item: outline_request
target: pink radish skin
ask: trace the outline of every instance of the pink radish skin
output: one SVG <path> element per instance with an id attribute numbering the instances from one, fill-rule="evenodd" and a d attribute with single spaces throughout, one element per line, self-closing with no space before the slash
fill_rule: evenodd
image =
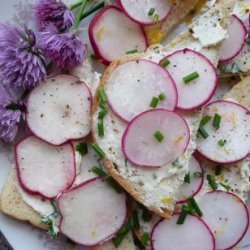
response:
<path id="1" fill-rule="evenodd" d="M 180 225 L 176 224 L 180 214 L 175 214 L 168 220 L 160 220 L 154 227 L 151 234 L 151 250 L 164 250 L 168 245 L 168 249 L 189 250 L 215 250 L 215 240 L 211 231 L 206 223 L 198 216 L 188 215 L 185 220 L 184 224 Z"/>
<path id="2" fill-rule="evenodd" d="M 157 108 L 167 109 L 173 111 L 176 107 L 178 99 L 176 87 L 172 77 L 160 65 L 148 60 L 132 60 L 121 64 L 110 74 L 107 86 L 105 90 L 107 95 L 108 102 L 111 108 L 118 117 L 127 122 L 134 118 L 139 114 L 153 108 L 149 107 L 153 97 L 157 97 L 162 93 L 166 95 L 166 99 L 159 102 Z"/>
<path id="3" fill-rule="evenodd" d="M 195 51 L 188 49 L 183 49 L 185 50 L 180 50 L 173 53 L 164 58 L 161 62 L 164 62 L 166 59 L 170 61 L 170 63 L 166 68 L 172 77 L 175 83 L 177 88 L 178 98 L 177 108 L 181 110 L 188 111 L 192 111 L 201 107 L 205 105 L 211 99 L 215 92 L 218 85 L 218 78 L 216 69 L 210 61 L 205 57 L 201 54 Z M 196 79 L 186 84 L 184 82 L 183 77 L 197 71 L 199 73 L 199 77 Z"/>
<path id="4" fill-rule="evenodd" d="M 128 125 L 122 137 L 122 149 L 125 156 L 130 162 L 138 166 L 149 167 L 159 167 L 175 160 L 181 155 L 185 153 L 190 140 L 190 131 L 187 122 L 179 115 L 168 110 L 160 109 L 153 110 L 150 110 L 138 115 Z M 164 135 L 164 139 L 161 143 L 156 139 L 154 135 L 156 131 L 160 131 Z"/>
<path id="5" fill-rule="evenodd" d="M 236 15 L 232 15 L 231 20 L 231 22 L 228 29 L 228 33 L 229 37 L 222 43 L 220 59 L 220 62 L 225 63 L 226 63 L 236 57 L 241 52 L 246 41 L 247 34 L 247 30 L 244 24 Z"/>
<path id="6" fill-rule="evenodd" d="M 15 148 L 15 160 L 17 168 L 19 182 L 22 188 L 28 193 L 32 195 L 39 195 L 48 199 L 51 199 L 56 197 L 62 192 L 72 186 L 76 176 L 76 166 L 74 148 L 70 142 L 60 146 L 51 145 L 33 136 L 29 136 L 18 143 Z"/>
<path id="7" fill-rule="evenodd" d="M 201 190 L 204 180 L 204 172 L 200 162 L 193 156 L 192 156 L 189 161 L 189 168 L 190 180 L 190 184 L 188 183 L 184 183 L 180 191 L 179 195 L 179 199 L 178 203 L 182 203 L 186 202 L 189 197 L 194 196 Z M 200 178 L 194 177 L 194 173 L 197 172 L 201 173 L 201 177 Z"/>
<path id="8" fill-rule="evenodd" d="M 199 202 L 199 206 L 203 214 L 203 219 L 207 224 L 211 230 L 214 234 L 216 243 L 216 249 L 220 250 L 224 250 L 231 249 L 239 243 L 246 233 L 248 228 L 249 222 L 249 215 L 247 207 L 241 199 L 232 193 L 221 191 L 212 191 L 204 195 Z"/>
<path id="9" fill-rule="evenodd" d="M 82 82 L 75 76 L 62 74 L 48 78 L 46 82 L 36 87 L 30 93 L 27 102 L 27 111 L 26 116 L 27 124 L 32 133 L 42 140 L 53 145 L 61 145 L 69 141 L 81 139 L 87 136 L 90 132 L 90 116 L 92 101 L 92 96 L 90 91 L 86 84 Z"/>
<path id="10" fill-rule="evenodd" d="M 250 133 L 250 114 L 248 110 L 244 107 L 236 103 L 229 101 L 215 101 L 206 106 L 203 116 L 209 115 L 213 118 L 216 112 L 221 116 L 220 128 L 217 131 L 213 126 L 213 119 L 211 119 L 209 123 L 205 125 L 205 129 L 210 136 L 205 140 L 201 135 L 198 134 L 197 141 L 197 149 L 199 153 L 202 156 L 212 162 L 226 164 L 238 162 L 242 160 L 248 156 L 250 152 L 250 143 L 249 139 Z M 226 140 L 226 144 L 222 147 L 217 143 L 221 140 Z"/>
<path id="11" fill-rule="evenodd" d="M 61 194 L 57 201 L 58 207 L 61 214 L 60 231 L 73 241 L 81 245 L 88 246 L 95 246 L 113 237 L 125 223 L 127 216 L 127 212 L 126 197 L 125 193 L 119 194 L 106 183 L 104 178 L 93 178 Z"/>
<path id="12" fill-rule="evenodd" d="M 144 26 L 146 26 L 153 25 L 157 23 L 162 22 L 167 18 L 171 11 L 172 7 L 172 2 L 169 0 L 163 0 L 141 1 L 121 0 L 117 0 L 126 15 L 133 21 Z M 155 9 L 155 10 L 154 14 L 150 16 L 149 14 L 148 14 L 151 8 Z M 159 17 L 160 18 L 156 21 L 154 20 L 154 16 L 156 13 Z"/>
<path id="13" fill-rule="evenodd" d="M 140 52 L 144 52 L 148 45 L 147 39 L 144 31 L 140 25 L 134 23 L 118 8 L 114 6 L 110 6 L 102 9 L 92 20 L 89 27 L 89 38 L 94 51 L 97 58 L 101 60 L 104 64 L 109 65 L 112 61 L 116 60 L 125 55 L 129 51 L 137 49 L 139 53 Z M 107 27 L 103 26 L 107 23 Z M 113 23 L 109 23 L 110 20 Z M 116 28 L 119 27 L 119 30 Z"/>

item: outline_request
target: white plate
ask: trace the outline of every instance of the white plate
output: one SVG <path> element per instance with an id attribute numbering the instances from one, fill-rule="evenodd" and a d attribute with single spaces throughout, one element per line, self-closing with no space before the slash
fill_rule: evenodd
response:
<path id="1" fill-rule="evenodd" d="M 51 240 L 44 231 L 40 230 L 25 223 L 20 222 L 10 218 L 0 213 L 0 229 L 7 239 L 12 247 L 16 250 L 61 250 L 65 249 L 65 243 L 66 239 L 62 237 L 56 240 Z M 32 25 L 31 20 L 32 19 L 31 4 L 34 0 L 1 0 L 0 17 L 0 22 L 8 22 L 12 24 L 19 25 L 24 22 L 27 25 Z M 11 168 L 11 164 L 13 156 L 12 152 L 11 147 L 7 146 L 0 142 L 0 190 L 1 190 Z M 245 237 L 241 249 L 250 249 L 250 228 L 247 234 L 249 237 Z M 84 26 L 86 27 L 86 21 Z M 84 36 L 85 38 L 88 36 Z"/>

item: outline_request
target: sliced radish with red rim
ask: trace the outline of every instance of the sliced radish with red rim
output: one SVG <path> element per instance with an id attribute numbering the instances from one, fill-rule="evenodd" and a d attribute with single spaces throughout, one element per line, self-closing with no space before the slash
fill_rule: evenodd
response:
<path id="1" fill-rule="evenodd" d="M 124 0 L 118 0 L 122 8 L 129 18 L 138 23 L 142 25 L 152 25 L 156 23 L 160 22 L 167 18 L 167 17 L 170 12 L 173 5 L 173 2 L 170 0 L 142 0 L 138 1 Z"/>
<path id="2" fill-rule="evenodd" d="M 69 188 L 72 184 L 75 178 L 76 172 L 74 149 L 72 144 L 68 143 L 61 146 L 54 146 L 42 141 L 34 136 L 31 136 L 26 138 L 17 144 L 15 150 L 15 158 L 20 184 L 25 191 L 31 194 L 43 196 L 50 199 L 56 197 L 60 193 Z"/>
<path id="3" fill-rule="evenodd" d="M 206 106 L 203 116 L 211 117 L 211 120 L 203 127 L 208 135 L 206 139 L 200 134 L 198 134 L 197 143 L 197 149 L 199 153 L 209 160 L 219 163 L 231 163 L 239 161 L 245 158 L 250 152 L 250 113 L 247 109 L 240 105 L 230 101 L 216 101 Z M 220 117 L 219 128 L 216 128 L 217 125 L 214 125 L 215 116 Z"/>
<path id="4" fill-rule="evenodd" d="M 189 173 L 186 175 L 184 183 L 178 195 L 178 202 L 181 203 L 185 202 L 189 198 L 192 196 L 196 195 L 200 190 L 202 187 L 204 179 L 204 175 L 202 167 L 200 162 L 193 156 L 189 159 Z"/>
<path id="5" fill-rule="evenodd" d="M 246 233 L 249 223 L 249 216 L 248 211 L 246 206 L 241 199 L 234 194 L 222 191 L 213 191 L 215 192 L 210 192 L 204 195 L 199 202 L 199 206 L 203 214 L 203 219 L 207 224 L 209 226 L 215 237 L 216 245 L 216 249 L 221 250 L 227 249 L 231 249 L 239 243 Z"/>
<path id="6" fill-rule="evenodd" d="M 231 22 L 228 28 L 228 36 L 227 38 L 222 44 L 220 57 L 220 61 L 224 63 L 231 60 L 237 56 L 241 51 L 246 41 L 247 34 L 247 30 L 244 24 L 236 15 L 232 15 L 231 20 Z"/>
<path id="7" fill-rule="evenodd" d="M 210 61 L 205 57 L 201 54 L 195 51 L 187 49 L 177 51 L 163 59 L 161 62 L 162 65 L 167 60 L 170 62 L 166 68 L 172 77 L 175 82 L 177 89 L 178 95 L 178 99 L 177 108 L 184 110 L 193 110 L 201 107 L 207 103 L 212 97 L 216 89 L 218 82 L 217 72 L 216 69 Z"/>
<path id="8" fill-rule="evenodd" d="M 85 182 L 63 193 L 58 200 L 58 207 L 62 216 L 60 226 L 61 232 L 76 243 L 87 246 L 93 246 L 103 242 L 104 241 L 109 239 L 116 234 L 123 225 L 126 219 L 127 214 L 126 199 L 125 193 L 118 193 L 113 189 L 110 186 L 104 179 L 96 178 Z"/>
<path id="9" fill-rule="evenodd" d="M 143 30 L 139 25 L 133 22 L 119 9 L 113 6 L 111 7 L 106 7 L 99 12 L 92 20 L 89 27 L 89 35 L 90 41 L 95 53 L 98 58 L 102 59 L 105 64 L 108 64 L 113 61 L 118 59 L 127 53 L 133 51 L 144 52 L 147 47 L 147 40 Z"/>
<path id="10" fill-rule="evenodd" d="M 151 235 L 152 249 L 153 250 L 173 249 L 174 250 L 178 249 L 179 250 L 215 250 L 215 241 L 212 233 L 208 227 L 201 218 L 192 215 L 188 215 L 185 220 L 184 224 L 180 225 L 177 224 L 178 219 L 180 214 L 175 214 L 168 220 L 163 220 L 157 223 L 154 228 Z"/>
<path id="11" fill-rule="evenodd" d="M 58 76 L 48 78 L 46 82 L 33 89 L 28 97 L 27 106 L 27 123 L 30 129 L 36 136 L 49 143 L 56 145 L 60 145 L 70 140 L 80 139 L 86 136 L 90 133 L 90 123 L 91 101 L 91 94 L 87 86 L 76 77 L 68 75 L 56 75 Z"/>
<path id="12" fill-rule="evenodd" d="M 122 142 L 122 149 L 127 159 L 135 165 L 149 167 L 159 167 L 175 160 L 181 155 L 184 154 L 189 143 L 190 139 L 190 133 L 189 128 L 185 120 L 179 115 L 170 111 L 162 109 L 157 109 L 144 112 L 133 119 L 128 125 L 123 135 Z"/>
<path id="13" fill-rule="evenodd" d="M 147 110 L 151 109 L 150 105 L 153 98 L 157 98 L 158 102 L 157 108 L 164 108 L 172 111 L 175 109 L 177 102 L 177 94 L 176 87 L 171 77 L 159 64 L 146 60 L 132 60 L 121 64 L 114 69 L 107 79 L 107 83 L 106 92 L 109 104 L 114 112 L 125 121 L 129 121 L 139 114 Z M 159 100 L 159 96 L 163 94 L 164 96 L 163 100 Z"/>

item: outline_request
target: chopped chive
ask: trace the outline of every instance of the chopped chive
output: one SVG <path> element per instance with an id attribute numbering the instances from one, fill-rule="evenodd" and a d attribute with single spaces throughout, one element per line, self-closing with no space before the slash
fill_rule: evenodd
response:
<path id="1" fill-rule="evenodd" d="M 108 109 L 107 103 L 99 102 L 99 106 L 100 106 L 102 110 Z"/>
<path id="2" fill-rule="evenodd" d="M 216 113 L 214 116 L 213 122 L 213 126 L 217 129 L 221 128 L 220 127 L 221 120 L 221 116 Z"/>
<path id="3" fill-rule="evenodd" d="M 97 154 L 102 158 L 105 156 L 105 152 L 101 149 L 97 143 L 93 143 L 92 146 L 92 147 Z"/>
<path id="4" fill-rule="evenodd" d="M 198 78 L 199 77 L 199 73 L 195 71 L 195 72 L 192 73 L 184 77 L 183 78 L 184 83 L 186 84 Z"/>
<path id="5" fill-rule="evenodd" d="M 188 212 L 184 209 L 183 208 L 180 214 L 176 224 L 180 225 L 184 224 L 186 218 L 188 214 Z"/>
<path id="6" fill-rule="evenodd" d="M 99 112 L 98 117 L 99 119 L 103 119 L 107 114 L 108 113 L 108 109 L 105 108 Z"/>
<path id="7" fill-rule="evenodd" d="M 222 171 L 222 167 L 219 165 L 218 164 L 215 168 L 215 175 L 217 176 L 221 175 Z"/>
<path id="8" fill-rule="evenodd" d="M 123 190 L 122 189 L 112 177 L 108 177 L 106 180 L 109 185 L 118 193 L 123 193 Z"/>
<path id="9" fill-rule="evenodd" d="M 218 145 L 221 147 L 224 147 L 226 143 L 226 140 L 221 139 L 218 141 Z"/>
<path id="10" fill-rule="evenodd" d="M 119 246 L 128 233 L 133 229 L 133 221 L 131 218 L 126 224 L 126 225 L 121 228 L 118 232 L 116 236 L 113 240 L 113 244 L 114 244 L 116 248 L 119 247 Z"/>
<path id="11" fill-rule="evenodd" d="M 91 173 L 92 172 L 98 176 L 100 177 L 104 177 L 108 175 L 99 167 L 92 167 L 91 169 Z"/>
<path id="12" fill-rule="evenodd" d="M 143 246 L 147 246 L 149 242 L 149 238 L 150 238 L 148 233 L 146 232 L 144 232 L 141 238 L 141 243 L 142 241 Z"/>
<path id="13" fill-rule="evenodd" d="M 143 206 L 141 206 L 142 211 L 141 218 L 144 220 L 142 221 L 149 222 L 152 218 L 152 214 Z"/>
<path id="14" fill-rule="evenodd" d="M 218 186 L 214 177 L 215 176 L 209 175 L 207 175 L 207 179 L 209 184 L 212 189 L 213 190 L 217 190 L 218 188 Z"/>
<path id="15" fill-rule="evenodd" d="M 148 13 L 149 16 L 152 16 L 154 14 L 155 10 L 155 8 L 151 8 Z"/>
<path id="16" fill-rule="evenodd" d="M 158 97 L 160 101 L 162 101 L 166 99 L 166 95 L 163 93 L 161 93 Z"/>
<path id="17" fill-rule="evenodd" d="M 159 21 L 159 15 L 158 14 L 154 14 L 153 21 L 155 23 Z"/>
<path id="18" fill-rule="evenodd" d="M 202 177 L 202 173 L 200 172 L 194 172 L 193 175 L 195 178 L 201 178 Z"/>
<path id="19" fill-rule="evenodd" d="M 190 199 L 189 197 L 189 202 L 192 207 L 201 218 L 203 214 L 198 205 L 195 199 L 193 198 L 195 197 L 191 197 Z"/>
<path id="20" fill-rule="evenodd" d="M 231 186 L 225 184 L 220 182 L 220 185 L 224 188 L 225 188 L 226 191 L 230 191 L 232 189 Z"/>
<path id="21" fill-rule="evenodd" d="M 170 64 L 170 61 L 167 59 L 166 59 L 161 62 L 161 66 L 165 68 Z"/>
<path id="22" fill-rule="evenodd" d="M 132 213 L 134 226 L 135 229 L 139 229 L 140 227 L 138 216 L 136 208 L 135 211 L 134 209 Z"/>
<path id="23" fill-rule="evenodd" d="M 184 178 L 184 182 L 190 184 L 190 173 L 186 174 Z"/>
<path id="24" fill-rule="evenodd" d="M 76 145 L 76 151 L 78 152 L 83 156 L 87 154 L 88 152 L 88 147 L 87 143 L 80 143 Z"/>
<path id="25" fill-rule="evenodd" d="M 160 131 L 156 131 L 154 134 L 155 139 L 160 142 L 162 142 L 164 140 L 164 136 Z"/>
<path id="26" fill-rule="evenodd" d="M 204 127 L 212 118 L 213 117 L 206 115 L 208 116 L 203 117 L 200 123 L 200 127 Z"/>
<path id="27" fill-rule="evenodd" d="M 159 102 L 159 99 L 157 97 L 153 97 L 150 104 L 150 107 L 155 108 L 156 108 Z"/>
<path id="28" fill-rule="evenodd" d="M 138 49 L 134 49 L 134 50 L 127 51 L 126 54 L 131 54 L 138 53 Z"/>
<path id="29" fill-rule="evenodd" d="M 209 135 L 205 129 L 203 129 L 205 128 L 201 126 L 200 128 L 199 126 L 198 133 L 205 139 L 206 139 L 210 136 Z"/>
<path id="30" fill-rule="evenodd" d="M 99 119 L 98 124 L 98 135 L 102 137 L 103 135 L 104 137 L 104 126 L 103 119 Z"/>
<path id="31" fill-rule="evenodd" d="M 183 205 L 182 208 L 183 211 L 184 209 L 187 213 L 192 215 L 195 214 L 196 211 L 195 210 L 192 206 L 188 205 Z"/>
<path id="32" fill-rule="evenodd" d="M 101 103 L 106 103 L 107 101 L 106 95 L 104 89 L 102 88 L 101 87 L 98 91 L 98 93 L 100 100 Z"/>

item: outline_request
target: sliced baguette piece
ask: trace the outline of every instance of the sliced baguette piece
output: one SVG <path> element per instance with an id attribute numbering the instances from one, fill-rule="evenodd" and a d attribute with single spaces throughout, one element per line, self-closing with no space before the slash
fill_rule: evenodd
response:
<path id="1" fill-rule="evenodd" d="M 0 210 L 7 215 L 19 220 L 28 222 L 36 227 L 47 230 L 47 225 L 41 223 L 41 215 L 37 212 L 23 200 L 21 195 L 18 190 L 16 186 L 17 180 L 17 174 L 15 169 L 12 169 L 6 182 L 3 188 L 0 198 Z"/>
<path id="2" fill-rule="evenodd" d="M 177 165 L 181 163 L 182 168 L 178 170 L 174 169 L 170 165 L 164 169 L 172 168 L 173 172 L 168 175 L 167 178 L 162 177 L 157 180 L 152 177 L 156 174 L 162 174 L 160 171 L 149 169 L 136 168 L 126 161 L 121 149 L 120 142 L 124 129 L 125 131 L 126 124 L 117 118 L 110 110 L 104 119 L 105 137 L 99 137 L 97 128 L 98 114 L 100 110 L 98 102 L 98 95 L 95 95 L 92 116 L 92 133 L 95 141 L 104 151 L 107 155 L 103 159 L 104 164 L 111 176 L 129 193 L 139 202 L 145 206 L 150 210 L 163 217 L 168 218 L 173 213 L 176 200 L 176 194 L 183 181 L 185 175 L 188 171 L 188 161 L 192 154 L 195 148 L 195 143 L 196 133 L 198 129 L 200 118 L 200 113 L 196 112 L 189 114 L 183 114 L 192 129 L 191 134 L 192 141 L 189 146 L 185 154 L 179 158 Z M 106 88 L 109 76 L 118 65 L 132 59 L 147 59 L 158 62 L 167 55 L 172 52 L 181 49 L 188 48 L 198 51 L 206 56 L 213 64 L 217 66 L 219 59 L 220 43 L 215 45 L 203 48 L 199 40 L 194 38 L 190 29 L 187 29 L 171 43 L 165 47 L 158 45 L 154 45 L 148 49 L 145 54 L 128 55 L 111 64 L 106 71 L 103 76 L 99 86 Z M 202 15 L 203 21 L 212 16 L 220 16 L 220 24 L 222 28 L 226 29 L 233 8 L 236 0 L 223 0 L 212 9 Z M 200 25 L 199 20 L 193 25 Z"/>

